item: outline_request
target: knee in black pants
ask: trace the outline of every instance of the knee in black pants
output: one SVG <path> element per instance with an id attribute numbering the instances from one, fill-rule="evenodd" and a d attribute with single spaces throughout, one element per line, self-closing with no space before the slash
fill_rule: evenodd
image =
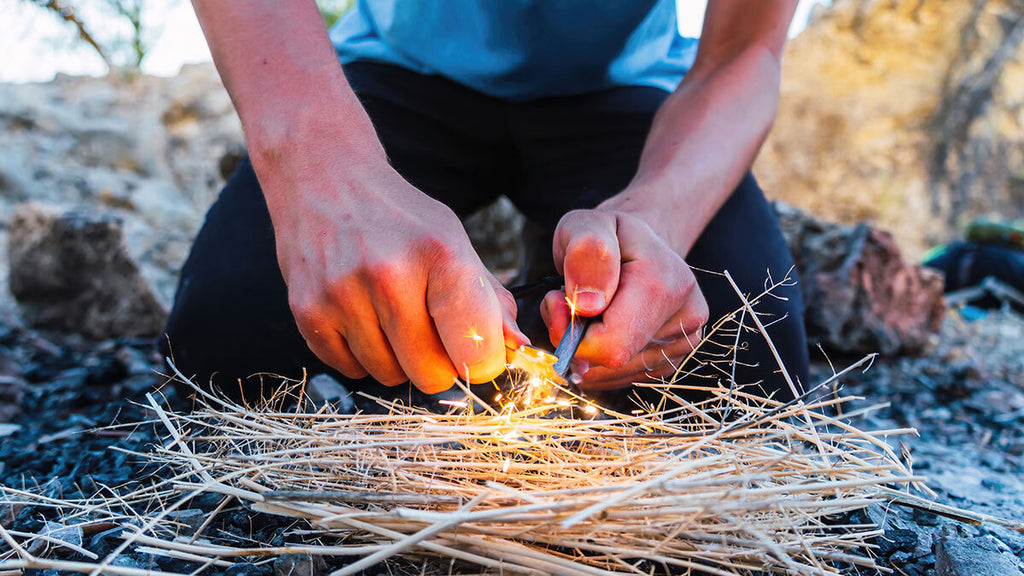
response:
<path id="1" fill-rule="evenodd" d="M 263 196 L 250 162 L 245 158 L 209 211 L 181 273 L 173 307 L 160 343 L 162 351 L 173 359 L 183 374 L 196 377 L 198 383 L 205 383 L 214 376 L 226 391 L 236 391 L 238 378 L 246 379 L 255 372 L 268 372 L 292 378 L 301 378 L 303 366 L 314 370 L 323 366 L 309 350 L 297 329 L 288 305 L 287 290 L 277 263 L 273 229 Z"/>

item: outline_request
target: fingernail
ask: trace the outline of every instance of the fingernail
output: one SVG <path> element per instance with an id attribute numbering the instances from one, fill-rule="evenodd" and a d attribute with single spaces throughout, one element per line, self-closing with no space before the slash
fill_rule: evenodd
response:
<path id="1" fill-rule="evenodd" d="M 605 295 L 602 291 L 586 288 L 588 289 L 577 289 L 575 293 L 575 309 L 590 313 L 595 313 L 601 310 L 605 307 L 606 303 Z"/>

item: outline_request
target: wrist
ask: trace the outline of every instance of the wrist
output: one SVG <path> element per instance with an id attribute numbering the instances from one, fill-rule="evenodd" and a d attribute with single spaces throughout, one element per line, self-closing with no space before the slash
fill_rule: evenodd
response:
<path id="1" fill-rule="evenodd" d="M 262 170 L 288 170 L 289 166 L 303 164 L 310 169 L 321 162 L 320 156 L 334 157 L 342 161 L 350 169 L 377 169 L 388 164 L 384 150 L 367 115 L 353 95 L 351 98 L 333 98 L 322 101 L 286 103 L 276 109 L 242 118 L 251 160 L 258 173 Z"/>
<path id="2" fill-rule="evenodd" d="M 250 122 L 244 122 L 250 157 L 275 224 L 291 219 L 287 214 L 296 213 L 300 218 L 307 209 L 358 210 L 354 203 L 377 196 L 377 190 L 396 187 L 394 181 L 402 179 L 389 164 L 384 150 L 365 112 L 352 94 L 349 101 L 339 98 L 297 106 L 281 106 L 279 110 L 249 117 Z"/>

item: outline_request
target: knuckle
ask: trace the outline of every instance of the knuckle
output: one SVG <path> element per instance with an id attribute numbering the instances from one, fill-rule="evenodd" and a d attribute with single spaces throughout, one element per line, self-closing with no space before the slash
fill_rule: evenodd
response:
<path id="1" fill-rule="evenodd" d="M 372 286 L 379 287 L 385 287 L 400 280 L 400 274 L 401 266 L 393 260 L 387 259 L 382 259 L 366 263 L 363 267 L 363 275 Z"/>
<path id="2" fill-rule="evenodd" d="M 419 390 L 425 394 L 431 395 L 446 391 L 453 386 L 455 378 L 455 374 L 451 374 L 446 377 L 425 377 L 412 380 L 413 385 Z"/>
<path id="3" fill-rule="evenodd" d="M 706 307 L 686 310 L 683 314 L 679 321 L 678 328 L 682 334 L 693 334 L 707 324 L 709 317 L 709 313 Z"/>
<path id="4" fill-rule="evenodd" d="M 346 303 L 357 288 L 358 284 L 358 278 L 356 274 L 347 272 L 329 276 L 325 281 L 322 287 L 322 299 L 334 305 Z"/>
<path id="5" fill-rule="evenodd" d="M 295 298 L 289 298 L 289 306 L 296 322 L 300 327 L 309 328 L 318 327 L 321 323 L 324 316 L 323 312 L 323 308 L 318 301 L 306 298 L 301 299 Z"/>
<path id="6" fill-rule="evenodd" d="M 450 241 L 439 235 L 433 234 L 420 237 L 417 248 L 419 253 L 433 262 L 445 262 L 455 258 L 456 252 Z"/>

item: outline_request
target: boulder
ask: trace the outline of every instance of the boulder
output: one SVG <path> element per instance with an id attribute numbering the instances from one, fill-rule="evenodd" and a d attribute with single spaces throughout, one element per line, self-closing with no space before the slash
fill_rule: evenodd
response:
<path id="1" fill-rule="evenodd" d="M 314 376 L 308 380 L 305 390 L 308 399 L 317 409 L 329 404 L 342 413 L 350 413 L 356 408 L 351 394 L 344 385 L 328 374 L 322 373 Z"/>
<path id="2" fill-rule="evenodd" d="M 904 259 L 892 236 L 886 232 L 864 224 L 853 226 L 819 221 L 784 203 L 776 202 L 774 206 L 793 255 L 800 278 L 805 307 L 805 319 L 810 340 L 837 351 L 852 353 L 912 354 L 920 352 L 932 334 L 938 331 L 946 308 L 943 299 L 943 279 L 941 274 Z"/>
<path id="3" fill-rule="evenodd" d="M 12 220 L 9 233 L 10 287 L 26 323 L 36 328 L 78 333 L 94 338 L 155 336 L 162 329 L 167 312 L 126 250 L 123 240 L 123 225 L 121 219 L 93 211 L 64 209 L 51 205 L 28 203 L 18 207 Z"/>
<path id="4" fill-rule="evenodd" d="M 123 222 L 123 244 L 164 307 L 170 306 L 177 283 L 177 276 L 205 212 L 223 184 L 217 161 L 229 150 L 238 150 L 244 136 L 237 115 L 212 63 L 184 67 L 176 77 L 165 78 L 115 73 L 100 78 L 59 75 L 51 82 L 32 84 L 0 84 L 0 203 L 0 315 L 16 308 L 7 289 L 7 228 L 17 204 L 28 200 L 66 206 L 86 206 L 80 210 L 116 215 Z"/>
<path id="5" fill-rule="evenodd" d="M 788 43 L 783 64 L 778 116 L 753 168 L 767 193 L 819 216 L 848 224 L 867 221 L 893 233 L 900 247 L 915 257 L 935 244 L 957 237 L 963 224 L 979 216 L 996 214 L 1009 219 L 1024 217 L 1020 170 L 1024 157 L 1024 14 L 1021 4 L 1007 0 L 836 0 L 817 7 L 805 30 Z"/>
<path id="6" fill-rule="evenodd" d="M 935 573 L 939 576 L 1009 576 L 1018 575 L 1022 573 L 1017 561 L 1012 552 L 990 537 L 965 538 L 949 537 L 939 537 L 935 545 L 936 562 Z"/>
<path id="7" fill-rule="evenodd" d="M 483 263 L 503 281 L 511 280 L 521 263 L 521 236 L 525 218 L 507 197 L 502 197 L 468 217 L 463 223 L 469 237 Z"/>

